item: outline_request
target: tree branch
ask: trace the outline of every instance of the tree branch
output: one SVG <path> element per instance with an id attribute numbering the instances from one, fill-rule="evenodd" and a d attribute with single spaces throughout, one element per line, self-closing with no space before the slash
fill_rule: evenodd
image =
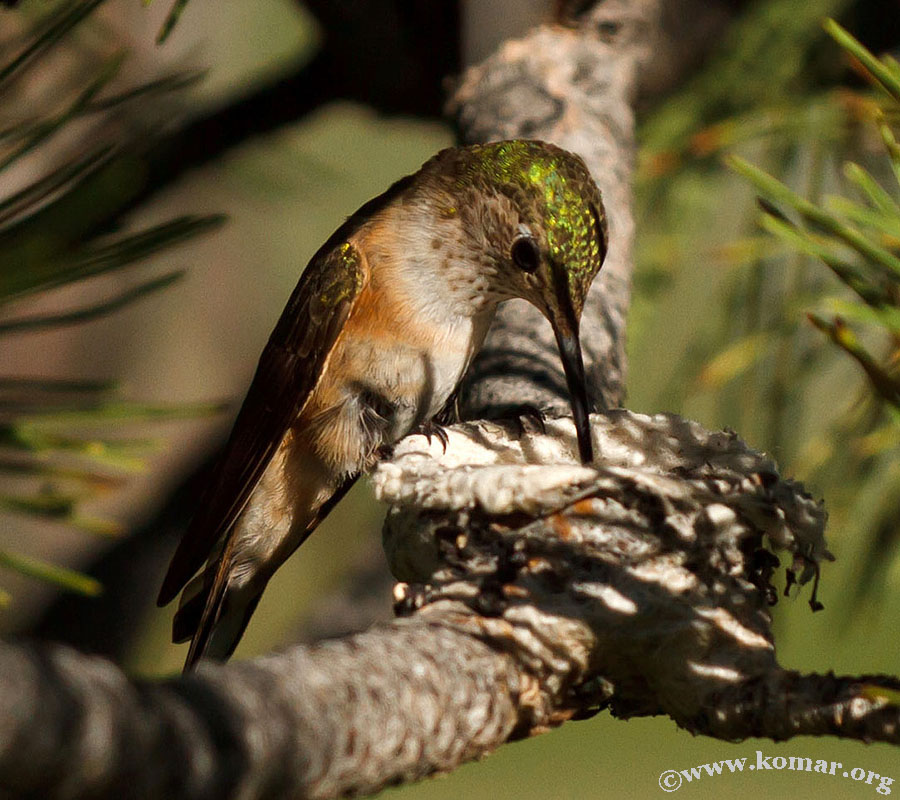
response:
<path id="1" fill-rule="evenodd" d="M 130 683 L 112 663 L 63 649 L 41 650 L 8 646 L 0 648 L 0 671 L 4 684 L 0 699 L 0 788 L 5 796 L 169 798 L 280 797 L 328 798 L 350 793 L 369 793 L 391 782 L 417 779 L 474 757 L 507 738 L 516 724 L 516 700 L 521 690 L 511 659 L 469 636 L 423 618 L 399 621 L 352 637 L 228 667 L 205 667 L 192 677 L 160 683 Z"/>
<path id="2" fill-rule="evenodd" d="M 62 649 L 0 648 L 0 787 L 13 795 L 198 798 L 229 797 L 337 797 L 452 769 L 510 740 L 607 707 L 619 718 L 663 713 L 694 732 L 730 739 L 825 734 L 900 743 L 899 682 L 887 677 L 800 676 L 777 666 L 767 607 L 775 598 L 771 548 L 791 552 L 801 582 L 828 556 L 822 537 L 824 511 L 795 484 L 778 478 L 771 463 L 729 433 L 710 433 L 677 417 L 616 411 L 593 417 L 593 430 L 602 465 L 581 467 L 570 420 L 550 421 L 547 433 L 511 436 L 512 426 L 475 422 L 452 427 L 446 452 L 420 435 L 407 438 L 373 477 L 379 497 L 395 506 L 386 525 L 386 547 L 394 572 L 407 580 L 396 591 L 398 611 L 407 617 L 355 636 L 242 663 L 204 666 L 196 675 L 155 683 L 130 683 L 113 664 Z"/>

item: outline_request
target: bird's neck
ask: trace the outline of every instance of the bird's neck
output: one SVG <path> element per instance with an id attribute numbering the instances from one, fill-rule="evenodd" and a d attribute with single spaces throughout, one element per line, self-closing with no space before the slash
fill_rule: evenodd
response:
<path id="1" fill-rule="evenodd" d="M 371 279 L 384 287 L 410 307 L 419 318 L 439 325 L 489 319 L 502 297 L 492 290 L 493 265 L 477 262 L 475 249 L 466 246 L 466 238 L 459 216 L 448 209 L 436 211 L 432 205 L 407 203 L 393 205 L 383 211 L 362 234 L 366 239 L 364 250 L 370 260 Z"/>

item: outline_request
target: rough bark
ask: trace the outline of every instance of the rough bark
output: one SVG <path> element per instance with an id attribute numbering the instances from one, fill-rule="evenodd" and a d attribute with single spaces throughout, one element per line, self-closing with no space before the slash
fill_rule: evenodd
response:
<path id="1" fill-rule="evenodd" d="M 773 464 L 730 433 L 712 433 L 676 416 L 647 417 L 619 410 L 593 415 L 596 464 L 584 467 L 577 460 L 571 420 L 547 420 L 545 433 L 510 423 L 467 422 L 451 429 L 447 448 L 420 436 L 407 438 L 373 476 L 378 494 L 393 507 L 385 529 L 385 548 L 399 583 L 395 595 L 399 620 L 364 633 L 247 662 L 203 667 L 196 675 L 156 682 L 131 682 L 111 663 L 59 648 L 0 647 L 0 788 L 13 796 L 217 798 L 333 797 L 411 780 L 482 756 L 509 740 L 607 707 L 619 717 L 664 713 L 690 730 L 724 738 L 829 734 L 900 743 L 897 680 L 884 677 L 801 676 L 778 667 L 767 608 L 775 599 L 773 549 L 794 555 L 792 575 L 801 583 L 818 576 L 820 562 L 829 557 L 823 540 L 824 512 L 796 483 L 780 479 Z M 611 255 L 587 309 L 583 333 L 594 397 L 605 408 L 620 402 L 624 385 L 623 324 L 628 301 L 632 226 L 628 185 L 633 144 L 631 107 L 637 72 L 656 27 L 657 2 L 606 0 L 573 25 L 540 28 L 463 78 L 453 105 L 465 141 L 514 136 L 544 137 L 582 154 L 602 186 L 613 232 Z M 525 402 L 566 408 L 555 347 L 544 320 L 511 307 L 499 321 L 465 393 L 470 415 Z"/>
<path id="2" fill-rule="evenodd" d="M 4 683 L 0 698 L 0 797 L 223 798 L 334 797 L 349 793 L 367 794 L 389 783 L 414 780 L 477 756 L 505 740 L 515 725 L 517 700 L 523 688 L 511 658 L 469 636 L 424 619 L 402 620 L 355 636 L 223 668 L 209 665 L 188 678 L 156 683 L 132 683 L 110 662 L 61 648 L 43 650 L 9 646 L 0 649 L 0 674 Z"/>

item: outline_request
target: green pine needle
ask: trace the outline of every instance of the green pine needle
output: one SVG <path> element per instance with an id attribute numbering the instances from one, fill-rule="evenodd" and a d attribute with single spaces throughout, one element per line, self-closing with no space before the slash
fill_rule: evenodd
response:
<path id="1" fill-rule="evenodd" d="M 900 102 L 900 75 L 888 64 L 877 58 L 859 41 L 833 19 L 827 19 L 823 25 L 824 29 L 834 38 L 837 43 L 859 61 L 880 86 L 893 97 L 896 101 Z"/>
<path id="2" fill-rule="evenodd" d="M 825 201 L 830 210 L 861 226 L 883 235 L 885 239 L 883 245 L 896 247 L 900 242 L 900 214 L 892 214 L 864 207 L 844 197 L 838 196 L 828 196 Z"/>
<path id="3" fill-rule="evenodd" d="M 45 491 L 37 494 L 27 495 L 0 494 L 0 510 L 31 516 L 43 521 L 60 523 L 85 533 L 106 538 L 117 537 L 123 532 L 120 524 L 104 519 L 81 515 L 76 512 L 77 504 L 90 498 L 89 494 L 68 495 L 50 491 Z"/>
<path id="4" fill-rule="evenodd" d="M 175 0 L 165 21 L 158 35 L 156 42 L 159 45 L 164 43 L 171 33 L 178 21 L 189 0 Z"/>
<path id="5" fill-rule="evenodd" d="M 838 243 L 821 237 L 816 237 L 776 216 L 765 214 L 761 222 L 763 229 L 784 241 L 796 250 L 819 259 L 829 267 L 837 277 L 858 295 L 866 303 L 872 305 L 881 305 L 888 302 L 887 295 L 878 285 L 866 279 L 862 272 L 836 254 L 835 247 Z"/>
<path id="6" fill-rule="evenodd" d="M 116 387 L 115 382 L 105 381 L 77 380 L 54 378 L 38 378 L 2 376 L 0 380 L 0 392 L 25 392 L 58 394 L 63 393 L 69 394 L 73 393 L 106 394 Z"/>
<path id="7" fill-rule="evenodd" d="M 862 255 L 866 259 L 883 267 L 900 279 L 900 259 L 888 250 L 873 243 L 858 230 L 807 200 L 773 177 L 738 156 L 732 155 L 725 158 L 728 166 L 751 181 L 763 195 L 777 203 L 791 208 L 796 211 L 809 222 L 839 238 Z"/>
<path id="8" fill-rule="evenodd" d="M 876 208 L 884 214 L 900 220 L 900 206 L 888 192 L 861 166 L 852 162 L 847 162 L 844 166 L 844 175 L 861 190 L 863 194 L 872 204 Z"/>
<path id="9" fill-rule="evenodd" d="M 12 81 L 26 72 L 30 67 L 39 62 L 41 57 L 51 50 L 58 43 L 78 24 L 91 14 L 104 0 L 87 0 L 87 2 L 68 2 L 59 10 L 53 12 L 44 24 L 44 30 L 36 35 L 32 43 L 24 48 L 21 53 L 4 67 L 0 68 L 0 92 Z"/>
<path id="10" fill-rule="evenodd" d="M 102 99 L 91 101 L 86 107 L 86 111 L 93 113 L 112 109 L 137 99 L 144 100 L 153 95 L 177 92 L 190 87 L 203 79 L 206 74 L 205 70 L 179 73 L 150 81 L 133 88 Z"/>
<path id="11" fill-rule="evenodd" d="M 893 132 L 889 126 L 883 115 L 876 121 L 883 142 L 888 153 L 889 158 L 898 183 L 900 185 L 900 147 Z"/>
<path id="12" fill-rule="evenodd" d="M 185 216 L 119 239 L 112 243 L 81 250 L 77 255 L 65 257 L 59 254 L 38 251 L 29 254 L 27 247 L 32 237 L 27 237 L 20 248 L 6 249 L 0 254 L 0 303 L 74 282 L 125 268 L 162 250 L 219 226 L 226 220 L 221 214 L 197 217 Z"/>
<path id="13" fill-rule="evenodd" d="M 0 551 L 0 567 L 6 568 L 24 575 L 58 587 L 58 588 L 87 596 L 96 596 L 102 593 L 102 585 L 96 580 L 82 573 L 26 556 L 6 551 Z"/>
<path id="14" fill-rule="evenodd" d="M 51 171 L 45 176 L 0 202 L 0 226 L 4 225 L 20 214 L 34 208 L 54 194 L 94 169 L 107 158 L 112 149 L 107 147 L 99 149 L 81 158 L 74 159 Z"/>
<path id="15" fill-rule="evenodd" d="M 817 328 L 828 335 L 831 340 L 855 360 L 865 372 L 870 384 L 879 396 L 895 408 L 900 410 L 900 380 L 886 372 L 862 344 L 854 333 L 841 318 L 835 317 L 830 320 L 813 313 L 807 315 L 810 322 Z"/>
<path id="16" fill-rule="evenodd" d="M 49 481 L 57 482 L 62 481 L 71 482 L 88 487 L 92 493 L 107 491 L 123 486 L 125 482 L 124 477 L 94 470 L 60 465 L 36 460 L 27 461 L 15 458 L 0 458 L 0 472 L 18 478 L 32 478 L 42 481 L 45 485 Z"/>
<path id="17" fill-rule="evenodd" d="M 94 97 L 116 77 L 124 61 L 124 57 L 120 54 L 108 60 L 101 68 L 96 78 L 82 90 L 74 100 L 62 111 L 55 116 L 47 118 L 32 126 L 23 137 L 24 141 L 15 149 L 0 160 L 0 171 L 4 170 L 37 147 L 63 128 L 68 123 L 84 112 Z"/>
<path id="18" fill-rule="evenodd" d="M 0 335 L 28 332 L 42 329 L 55 328 L 87 322 L 106 316 L 123 308 L 148 295 L 168 287 L 183 277 L 184 271 L 177 271 L 143 283 L 134 288 L 121 293 L 110 299 L 90 306 L 57 314 L 23 317 L 0 323 Z"/>
<path id="19" fill-rule="evenodd" d="M 831 312 L 840 318 L 876 326 L 887 331 L 895 336 L 900 337 L 900 307 L 885 305 L 875 307 L 857 303 L 840 298 L 825 298 L 822 303 Z"/>
<path id="20" fill-rule="evenodd" d="M 84 425 L 97 425 L 106 426 L 112 422 L 145 423 L 170 421 L 204 417 L 221 412 L 226 405 L 222 403 L 169 404 L 164 405 L 117 402 L 113 401 L 85 409 L 81 408 L 55 409 L 44 408 L 30 416 L 21 418 L 18 422 L 19 426 L 26 425 L 33 431 L 45 430 L 62 426 L 66 428 Z"/>

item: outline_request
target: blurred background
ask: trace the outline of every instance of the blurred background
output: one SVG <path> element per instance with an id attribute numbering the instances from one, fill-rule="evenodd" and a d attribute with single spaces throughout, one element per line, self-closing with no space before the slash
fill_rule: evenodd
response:
<path id="1" fill-rule="evenodd" d="M 56 3 L 29 0 L 0 7 L 0 602 L 3 633 L 56 640 L 110 656 L 137 676 L 165 675 L 180 668 L 185 650 L 168 643 L 172 609 L 154 608 L 159 582 L 201 485 L 204 468 L 227 431 L 269 332 L 308 258 L 349 213 L 454 139 L 440 116 L 445 79 L 550 15 L 547 2 L 348 2 L 260 0 L 253 4 L 189 4 L 161 44 L 171 3 L 124 0 Z M 691 0 L 684 8 L 706 40 L 669 71 L 659 58 L 641 96 L 636 190 L 637 264 L 628 335 L 628 408 L 682 413 L 711 428 L 730 427 L 827 502 L 829 546 L 838 560 L 825 566 L 819 597 L 826 610 L 812 615 L 805 595 L 780 601 L 773 611 L 781 663 L 796 670 L 899 674 L 900 613 L 900 382 L 898 378 L 900 233 L 900 72 L 900 3 L 895 0 Z M 660 772 L 755 753 L 830 759 L 900 779 L 897 749 L 809 739 L 732 745 L 683 733 L 667 720 L 618 721 L 602 715 L 504 749 L 449 776 L 386 793 L 418 797 L 571 798 L 658 796 Z M 390 615 L 388 581 L 380 550 L 381 509 L 363 481 L 273 580 L 235 656 L 248 657 L 299 640 L 339 634 Z M 784 773 L 719 777 L 681 788 L 696 798 L 807 793 L 839 798 L 875 792 L 837 777 Z M 833 16 L 876 55 L 887 55 L 880 85 L 864 53 L 841 47 L 822 27 Z"/>

